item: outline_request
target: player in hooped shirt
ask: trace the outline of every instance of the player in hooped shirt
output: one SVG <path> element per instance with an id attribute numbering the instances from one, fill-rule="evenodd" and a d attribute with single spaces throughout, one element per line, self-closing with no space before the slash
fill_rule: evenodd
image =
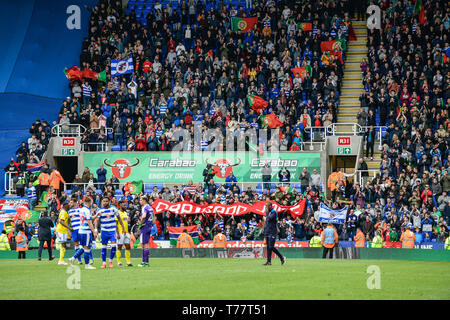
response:
<path id="1" fill-rule="evenodd" d="M 70 209 L 68 212 L 70 220 L 71 228 L 72 228 L 71 233 L 71 238 L 74 243 L 74 244 L 76 251 L 75 255 L 78 260 L 78 264 L 82 264 L 81 260 L 81 256 L 84 251 L 83 247 L 80 245 L 79 238 L 79 230 L 81 226 L 80 218 L 80 214 L 79 212 L 80 208 L 77 202 L 76 198 L 72 198 L 69 202 Z"/>
<path id="2" fill-rule="evenodd" d="M 91 205 L 92 207 L 92 198 L 86 197 L 83 207 L 79 209 L 81 226 L 79 232 L 79 238 L 80 244 L 84 249 L 78 249 L 75 255 L 70 260 L 71 264 L 73 264 L 74 260 L 84 252 L 85 266 L 86 269 L 96 269 L 95 267 L 89 264 L 91 248 L 92 244 L 92 240 L 97 237 L 97 232 L 93 225 L 92 220 Z"/>
<path id="3" fill-rule="evenodd" d="M 142 263 L 137 266 L 139 267 L 149 267 L 149 248 L 148 246 L 151 234 L 152 225 L 153 225 L 154 214 L 153 209 L 151 205 L 153 201 L 151 199 L 149 203 L 148 197 L 144 196 L 140 198 L 140 203 L 142 208 L 141 215 L 139 223 L 141 225 L 140 232 L 140 241 L 142 245 L 143 251 Z"/>
<path id="4" fill-rule="evenodd" d="M 120 217 L 118 209 L 115 207 L 110 205 L 110 199 L 105 196 L 102 200 L 102 208 L 97 210 L 97 217 L 95 220 L 95 229 L 97 229 L 98 224 L 100 221 L 101 229 L 101 242 L 102 244 L 101 255 L 103 263 L 101 268 L 106 268 L 106 264 L 107 246 L 108 242 L 111 242 L 111 250 L 109 262 L 109 268 L 113 268 L 113 260 L 115 256 L 117 248 L 116 241 L 117 243 L 116 234 L 116 217 L 123 229 L 124 227 L 123 223 Z"/>

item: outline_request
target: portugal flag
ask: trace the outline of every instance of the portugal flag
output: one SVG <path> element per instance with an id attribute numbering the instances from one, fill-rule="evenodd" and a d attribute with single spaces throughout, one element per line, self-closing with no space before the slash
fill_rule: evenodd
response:
<path id="1" fill-rule="evenodd" d="M 130 192 L 130 194 L 139 194 L 142 192 L 143 188 L 143 181 L 141 180 L 139 181 L 135 181 L 129 182 L 125 185 L 124 190 Z"/>
<path id="2" fill-rule="evenodd" d="M 66 76 L 70 81 L 74 81 L 78 80 L 82 81 L 83 76 L 82 75 L 82 71 L 77 67 L 79 66 L 74 66 L 68 69 L 66 68 L 65 67 L 64 72 Z"/>
<path id="3" fill-rule="evenodd" d="M 346 43 L 345 39 L 341 39 L 337 41 L 336 40 L 326 41 L 321 42 L 320 46 L 321 48 L 321 52 L 332 51 L 345 51 L 346 49 Z"/>
<path id="4" fill-rule="evenodd" d="M 198 233 L 197 226 L 187 226 L 183 227 L 168 227 L 169 234 L 170 240 L 170 245 L 172 246 L 176 246 L 177 244 L 178 237 L 180 236 L 184 229 L 186 229 L 188 234 L 192 237 L 194 244 L 198 244 L 199 242 L 199 238 Z"/>
<path id="5" fill-rule="evenodd" d="M 269 114 L 263 117 L 262 116 L 263 123 L 267 126 L 272 129 L 277 128 L 283 126 L 283 124 L 278 118 L 275 114 Z"/>
<path id="6" fill-rule="evenodd" d="M 84 78 L 88 78 L 96 80 L 97 78 L 97 73 L 92 70 L 88 68 L 87 68 L 82 71 L 82 77 Z"/>
<path id="7" fill-rule="evenodd" d="M 306 73 L 309 73 L 310 76 L 312 74 L 312 70 L 310 65 L 306 65 L 308 66 L 292 68 L 291 71 L 294 75 L 295 78 L 296 74 L 299 74 L 301 79 L 303 80 L 305 76 Z"/>
<path id="8" fill-rule="evenodd" d="M 259 110 L 264 110 L 267 108 L 268 104 L 269 103 L 262 98 L 253 94 L 249 95 L 247 97 L 250 107 L 254 110 L 259 114 Z"/>
<path id="9" fill-rule="evenodd" d="M 419 14 L 419 21 L 421 25 L 424 25 L 426 22 L 426 18 L 424 12 L 424 7 L 422 1 L 423 0 L 416 0 L 414 10 L 414 12 Z"/>
<path id="10" fill-rule="evenodd" d="M 232 17 L 231 20 L 232 31 L 235 32 L 240 32 L 244 33 L 249 31 L 252 30 L 257 23 L 258 22 L 258 18 L 256 17 L 246 18 Z"/>
<path id="11" fill-rule="evenodd" d="M 305 23 L 299 23 L 298 25 L 299 29 L 303 30 L 304 31 L 312 31 L 312 23 L 307 23 L 303 22 Z"/>

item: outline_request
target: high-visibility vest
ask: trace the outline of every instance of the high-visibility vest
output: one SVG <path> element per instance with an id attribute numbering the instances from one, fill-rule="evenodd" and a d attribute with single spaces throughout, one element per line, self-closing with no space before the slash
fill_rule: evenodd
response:
<path id="1" fill-rule="evenodd" d="M 321 242 L 323 246 L 328 248 L 332 248 L 336 245 L 334 244 L 337 243 L 338 239 L 337 233 L 335 229 L 331 227 L 327 227 L 322 233 L 321 238 Z"/>
<path id="2" fill-rule="evenodd" d="M 61 182 L 65 183 L 65 182 L 60 173 L 56 170 L 55 170 L 51 172 L 49 182 L 50 180 L 50 186 L 57 190 L 61 189 L 60 188 L 60 184 Z"/>
<path id="3" fill-rule="evenodd" d="M 314 235 L 310 240 L 309 245 L 309 247 L 322 247 L 321 240 L 319 236 L 318 235 Z"/>
<path id="4" fill-rule="evenodd" d="M 450 250 L 450 237 L 447 237 L 446 241 L 445 242 L 445 250 Z"/>
<path id="5" fill-rule="evenodd" d="M 194 247 L 194 244 L 191 236 L 185 233 L 183 233 L 178 237 L 177 242 L 177 247 L 180 248 L 190 248 Z"/>
<path id="6" fill-rule="evenodd" d="M 382 238 L 380 237 L 382 236 L 376 235 L 373 239 L 372 244 L 372 248 L 382 248 L 383 242 Z"/>
<path id="7" fill-rule="evenodd" d="M 338 173 L 336 172 L 332 172 L 334 173 L 331 173 L 328 179 L 328 188 L 332 191 L 334 191 L 336 188 L 336 184 L 338 180 Z"/>
<path id="8" fill-rule="evenodd" d="M 38 178 L 39 180 L 40 185 L 47 186 L 49 186 L 50 180 L 50 175 L 48 173 L 42 172 L 41 172 Z"/>
<path id="9" fill-rule="evenodd" d="M 17 180 L 16 186 L 17 185 L 24 185 L 26 184 L 26 180 L 24 176 L 19 176 Z"/>
<path id="10" fill-rule="evenodd" d="M 361 232 L 357 232 L 357 233 L 354 240 L 355 240 L 355 247 L 365 247 L 365 237 L 363 233 Z"/>
<path id="11" fill-rule="evenodd" d="M 25 233 L 21 232 L 19 232 L 16 236 L 15 238 L 16 242 L 16 251 L 27 251 L 28 249 L 26 240 L 27 240 Z"/>
<path id="12" fill-rule="evenodd" d="M 218 248 L 225 248 L 227 245 L 227 240 L 226 236 L 221 233 L 219 233 L 214 237 L 213 242 L 213 247 Z"/>
<path id="13" fill-rule="evenodd" d="M 6 234 L 1 234 L 0 237 L 0 251 L 7 251 L 11 250 L 8 238 Z"/>
<path id="14" fill-rule="evenodd" d="M 402 235 L 400 240 L 402 243 L 402 248 L 414 248 L 415 236 L 410 230 L 406 230 Z"/>

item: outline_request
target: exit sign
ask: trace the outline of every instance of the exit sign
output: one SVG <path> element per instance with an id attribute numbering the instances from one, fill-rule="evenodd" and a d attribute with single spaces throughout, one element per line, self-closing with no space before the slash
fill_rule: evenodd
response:
<path id="1" fill-rule="evenodd" d="M 62 147 L 74 147 L 75 145 L 75 138 L 62 138 Z"/>
<path id="2" fill-rule="evenodd" d="M 339 146 L 343 146 L 350 145 L 351 143 L 351 138 L 349 137 L 338 137 L 338 144 Z"/>
<path id="3" fill-rule="evenodd" d="M 348 155 L 351 154 L 351 148 L 349 147 L 341 147 L 336 149 L 338 149 L 338 154 Z"/>
<path id="4" fill-rule="evenodd" d="M 74 156 L 75 154 L 75 148 L 62 148 L 62 155 L 65 156 Z"/>

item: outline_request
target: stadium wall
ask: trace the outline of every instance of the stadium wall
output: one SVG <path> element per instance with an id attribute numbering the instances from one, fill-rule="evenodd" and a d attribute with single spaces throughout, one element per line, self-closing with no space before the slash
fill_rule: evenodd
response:
<path id="1" fill-rule="evenodd" d="M 88 25 L 90 13 L 84 6 L 92 7 L 98 2 L 95 0 L 24 0 L 20 1 L 3 1 L 0 6 L 0 42 L 5 53 L 0 62 L 2 72 L 0 76 L 0 93 L 24 93 L 34 95 L 61 99 L 69 95 L 68 82 L 63 72 L 64 68 L 79 64 L 79 57 L 83 40 L 88 34 Z"/>
<path id="2" fill-rule="evenodd" d="M 356 259 L 379 260 L 411 260 L 434 261 L 450 261 L 450 251 L 446 250 L 409 249 L 380 248 L 382 249 L 358 248 L 344 248 L 340 247 L 334 250 L 334 259 Z M 261 247 L 259 248 L 201 248 L 183 249 L 179 248 L 161 249 L 150 249 L 150 258 L 262 258 L 266 257 L 266 249 Z M 280 252 L 288 258 L 313 258 L 318 259 L 322 258 L 323 248 L 280 248 Z M 17 259 L 17 252 L 13 251 L 8 251 L 4 252 L 0 252 L 0 259 Z M 135 249 L 131 251 L 131 258 L 138 258 L 142 257 L 142 249 Z M 37 250 L 31 250 L 27 252 L 27 259 L 37 259 Z M 93 250 L 94 258 L 100 258 L 101 254 L 101 250 Z M 66 250 L 66 257 L 70 257 L 74 254 L 74 250 Z M 45 259 L 48 253 L 44 252 L 42 257 Z M 58 252 L 56 249 L 53 254 L 58 257 Z"/>

